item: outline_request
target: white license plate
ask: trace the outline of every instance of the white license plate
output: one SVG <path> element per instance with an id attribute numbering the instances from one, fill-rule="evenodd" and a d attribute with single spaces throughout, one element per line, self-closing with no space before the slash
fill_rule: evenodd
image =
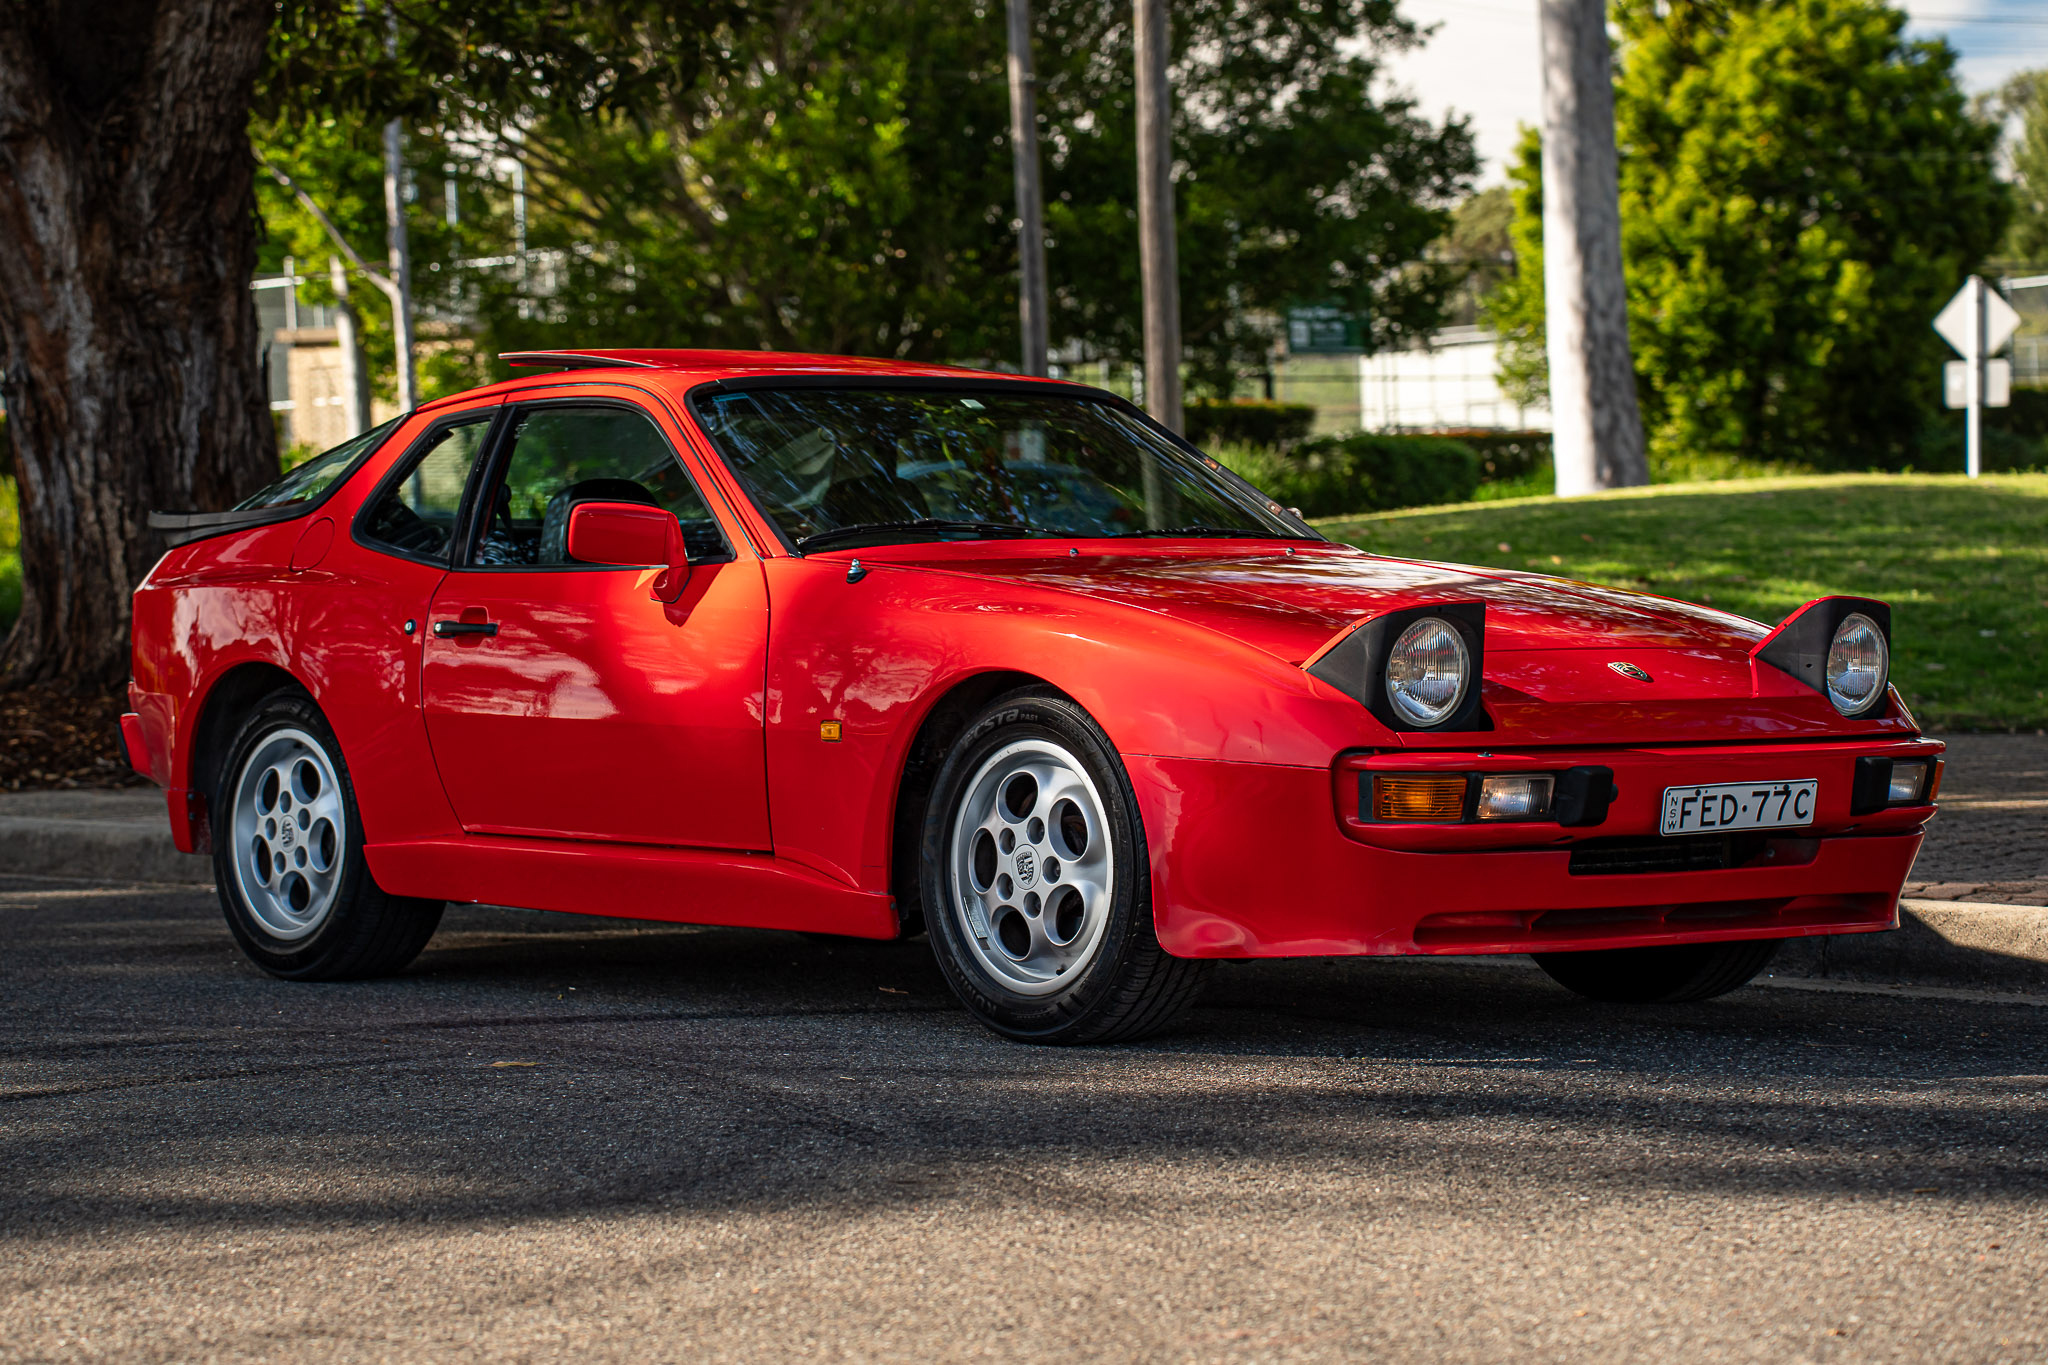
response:
<path id="1" fill-rule="evenodd" d="M 1813 822 L 1817 797 L 1817 779 L 1665 788 L 1663 799 L 1661 833 L 1667 836 L 1806 826 Z"/>

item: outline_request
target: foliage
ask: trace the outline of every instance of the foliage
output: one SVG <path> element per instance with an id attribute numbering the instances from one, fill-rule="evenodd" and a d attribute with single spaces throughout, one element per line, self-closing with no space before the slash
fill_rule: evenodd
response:
<path id="1" fill-rule="evenodd" d="M 1325 533 L 1377 552 L 1531 570 L 1703 602 L 1773 623 L 1807 600 L 1830 593 L 1870 594 L 1893 606 L 1896 685 L 1923 722 L 1954 729 L 2048 726 L 2048 691 L 2039 672 L 2044 626 L 2039 604 L 2048 599 L 2048 475 L 2000 476 L 1969 481 L 1959 476 L 1851 475 L 1640 489 L 1563 500 L 1551 498 L 1350 520 L 1323 525 Z"/>
<path id="2" fill-rule="evenodd" d="M 2009 150 L 2014 212 L 2000 254 L 2015 261 L 2035 265 L 2048 264 L 2048 70 L 2035 70 L 2015 74 L 1986 103 L 1985 114 L 2001 123 L 2016 122 L 2017 136 Z"/>
<path id="3" fill-rule="evenodd" d="M 1450 230 L 1436 243 L 1436 254 L 1458 272 L 1458 282 L 1447 308 L 1447 322 L 1468 326 L 1480 321 L 1485 303 L 1492 293 L 1513 276 L 1515 255 L 1512 233 L 1515 210 L 1514 192 L 1510 186 L 1493 186 L 1470 196 L 1454 210 Z"/>
<path id="4" fill-rule="evenodd" d="M 1313 518 L 1369 510 L 1456 503 L 1470 500 L 1479 483 L 1479 459 L 1469 445 L 1443 437 L 1359 433 L 1307 441 L 1286 454 L 1248 446 L 1221 447 L 1212 452 L 1218 460 L 1275 500 Z"/>
<path id="5" fill-rule="evenodd" d="M 1523 407 L 1548 405 L 1542 239 L 1543 223 L 1540 132 L 1524 125 L 1507 172 L 1513 213 L 1509 229 L 1509 247 L 1514 259 L 1513 273 L 1498 283 L 1480 304 L 1480 319 L 1500 336 L 1498 383 L 1506 396 Z"/>
<path id="6" fill-rule="evenodd" d="M 10 476 L 0 475 L 0 634 L 11 628 L 20 611 L 22 590 L 19 545 L 18 495 L 15 480 Z"/>
<path id="7" fill-rule="evenodd" d="M 1451 429 L 1431 433 L 1453 438 L 1471 447 L 1480 459 L 1480 478 L 1485 482 L 1520 478 L 1551 464 L 1552 436 L 1548 431 L 1514 431 L 1487 429 Z"/>
<path id="8" fill-rule="evenodd" d="M 1652 457 L 1683 452 L 1832 467 L 1898 466 L 1913 459 L 1913 441 L 1935 397 L 1943 348 L 1926 322 L 1999 238 L 2007 203 L 1992 170 L 1996 130 L 1969 117 L 1947 45 L 1903 39 L 1904 14 L 1874 0 L 1791 0 L 1787 3 L 1621 0 L 1616 9 L 1622 36 L 1616 110 L 1632 345 Z M 1526 395 L 1541 348 L 1540 158 L 1535 137 L 1526 136 L 1516 170 L 1518 280 L 1496 294 L 1496 315 L 1509 334 L 1507 378 Z"/>
<path id="9" fill-rule="evenodd" d="M 1185 405 L 1185 429 L 1189 440 L 1202 447 L 1210 443 L 1253 446 L 1282 451 L 1305 440 L 1313 426 L 1317 409 L 1312 405 L 1264 400 L 1235 399 L 1227 401 L 1195 399 Z"/>
<path id="10" fill-rule="evenodd" d="M 478 280 L 475 304 L 495 347 L 614 341 L 849 351 L 917 359 L 1003 360 L 1016 352 L 1015 262 L 1004 33 L 999 5 L 938 0 L 856 0 L 846 5 L 796 4 L 733 34 L 726 73 L 629 110 L 564 112 L 527 121 L 515 138 L 478 140 L 472 157 L 519 156 L 537 207 L 530 240 L 553 254 L 556 287 L 548 298 L 506 275 Z M 1451 269 L 1422 257 L 1476 166 L 1464 123 L 1429 124 L 1406 100 L 1375 93 L 1378 55 L 1415 39 L 1390 1 L 1204 0 L 1175 7 L 1179 248 L 1184 335 L 1195 388 L 1227 397 L 1237 372 L 1266 363 L 1285 307 L 1306 299 L 1370 316 L 1377 344 L 1426 333 L 1438 324 Z M 1086 358 L 1136 359 L 1140 349 L 1128 5 L 1101 0 L 1060 0 L 1034 7 L 1054 340 Z"/>
<path id="11" fill-rule="evenodd" d="M 2048 471 L 2048 389 L 2014 388 L 2010 407 L 1983 410 L 1981 465 L 1985 471 Z M 1966 467 L 1966 417 L 1961 411 L 1942 411 L 1933 415 L 1922 429 L 1916 448 L 1915 466 L 1931 472 L 1953 472 Z"/>
<path id="12" fill-rule="evenodd" d="M 432 185 L 438 209 L 457 188 L 445 132 L 458 127 L 472 137 L 505 132 L 551 116 L 567 119 L 632 117 L 680 98 L 713 71 L 726 69 L 734 36 L 760 21 L 762 11 L 744 0 L 398 0 L 367 7 L 353 0 L 286 0 L 272 33 L 250 132 L 258 158 L 309 191 L 359 256 L 380 266 L 386 258 L 381 125 L 391 117 L 405 122 L 411 188 Z M 323 226 L 268 174 L 258 174 L 257 192 L 264 233 L 260 268 L 276 271 L 289 255 L 313 278 L 301 290 L 302 303 L 334 303 L 324 266 L 336 249 Z M 442 215 L 413 210 L 407 215 L 417 310 L 427 321 L 467 313 L 456 259 L 477 253 Z M 380 397 L 394 397 L 395 350 L 387 301 L 358 276 L 349 292 L 361 342 Z M 489 376 L 466 347 L 417 353 L 423 398 L 465 388 Z M 504 201 L 486 168 L 472 168 L 468 191 Z M 464 212 L 489 207 L 482 197 Z"/>
<path id="13" fill-rule="evenodd" d="M 504 129 L 548 112 L 596 113 L 641 111 L 677 97 L 726 61 L 732 39 L 773 7 L 744 0 L 385 0 L 370 6 L 355 0 L 280 0 L 255 107 L 258 119 L 337 117 L 369 122 L 400 116 L 414 122 Z"/>

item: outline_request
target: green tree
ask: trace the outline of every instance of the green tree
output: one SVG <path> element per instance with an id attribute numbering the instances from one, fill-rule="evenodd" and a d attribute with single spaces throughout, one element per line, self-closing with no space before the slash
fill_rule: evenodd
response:
<path id="1" fill-rule="evenodd" d="M 564 108 L 592 111 L 639 107 L 654 90 L 680 90 L 718 61 L 732 31 L 748 22 L 748 0 L 178 0 L 127 0 L 113 7 L 66 0 L 21 0 L 0 6 L 0 345 L 21 497 L 22 612 L 0 651 L 0 682 L 115 687 L 128 672 L 128 595 L 161 548 L 145 525 L 151 507 L 217 509 L 276 473 L 275 439 L 260 381 L 255 313 L 246 285 L 258 257 L 250 121 L 312 113 L 368 123 L 395 116 L 493 126 Z"/>
<path id="2" fill-rule="evenodd" d="M 478 149 L 481 155 L 517 154 L 546 213 L 531 241 L 561 252 L 560 290 L 545 301 L 506 277 L 478 280 L 491 343 L 500 346 L 607 340 L 834 350 L 925 359 L 987 359 L 1015 352 L 1015 250 L 1001 7 L 944 0 L 862 0 L 790 8 L 737 43 L 732 74 L 660 104 L 654 115 L 543 119 Z M 1202 0 L 1176 7 L 1181 285 L 1190 364 L 1201 387 L 1226 393 L 1239 369 L 1263 363 L 1288 304 L 1334 303 L 1369 317 L 1379 343 L 1433 329 L 1457 272 L 1424 256 L 1475 169 L 1470 137 L 1462 122 L 1428 123 L 1404 100 L 1375 97 L 1376 52 L 1414 40 L 1390 1 Z M 1078 343 L 1088 357 L 1135 358 L 1140 348 L 1128 5 L 1120 0 L 1068 0 L 1036 7 L 1054 342 Z"/>
<path id="3" fill-rule="evenodd" d="M 1450 228 L 1435 246 L 1436 255 L 1458 273 L 1459 282 L 1449 305 L 1448 320 L 1465 326 L 1478 321 L 1487 298 L 1514 275 L 1515 252 L 1512 233 L 1515 211 L 1513 192 L 1509 186 L 1495 186 L 1472 195 L 1454 209 Z"/>
<path id="4" fill-rule="evenodd" d="M 2025 266 L 2048 264 L 2048 70 L 2023 72 L 2011 78 L 1986 104 L 1986 114 L 2001 123 L 2017 123 L 2016 136 L 2009 151 L 2015 209 L 2000 254 Z"/>
<path id="5" fill-rule="evenodd" d="M 1937 392 L 1942 346 L 1927 320 L 1997 242 L 2008 210 L 2005 191 L 1992 172 L 1997 131 L 1969 114 L 1946 43 L 1905 41 L 1903 13 L 1873 0 L 1620 1 L 1615 10 L 1622 36 L 1616 94 L 1625 259 L 1629 275 L 1631 338 L 1653 456 L 1721 455 L 1839 467 L 1906 464 Z M 1495 317 L 1507 335 L 1507 377 L 1530 387 L 1541 348 L 1540 163 L 1529 135 L 1516 165 L 1518 281 L 1496 294 Z"/>

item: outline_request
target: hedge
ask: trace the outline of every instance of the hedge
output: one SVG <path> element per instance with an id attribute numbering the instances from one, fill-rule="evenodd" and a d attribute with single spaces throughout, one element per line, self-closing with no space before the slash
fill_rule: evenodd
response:
<path id="1" fill-rule="evenodd" d="M 1312 405 L 1259 400 L 1194 400 L 1184 407 L 1187 438 L 1206 449 L 1210 444 L 1255 446 L 1282 451 L 1306 439 L 1313 425 L 1316 410 Z"/>
<path id="2" fill-rule="evenodd" d="M 1494 429 L 1447 429 L 1428 434 L 1455 439 L 1471 447 L 1479 457 L 1482 483 L 1516 481 L 1550 466 L 1552 458 L 1552 435 L 1546 431 L 1510 431 Z"/>
<path id="3" fill-rule="evenodd" d="M 1218 459 L 1278 502 L 1315 517 L 1469 501 L 1480 482 L 1480 457 L 1467 442 L 1441 437 L 1359 433 L 1304 442 L 1291 451 L 1281 452 L 1245 447 L 1217 450 Z"/>

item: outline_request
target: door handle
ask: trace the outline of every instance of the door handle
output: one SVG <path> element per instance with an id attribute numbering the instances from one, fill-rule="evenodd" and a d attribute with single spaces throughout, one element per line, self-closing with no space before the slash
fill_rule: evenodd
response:
<path id="1" fill-rule="evenodd" d="M 432 634 L 439 639 L 462 636 L 495 636 L 498 632 L 498 624 L 489 622 L 479 622 L 443 620 L 432 623 Z"/>

